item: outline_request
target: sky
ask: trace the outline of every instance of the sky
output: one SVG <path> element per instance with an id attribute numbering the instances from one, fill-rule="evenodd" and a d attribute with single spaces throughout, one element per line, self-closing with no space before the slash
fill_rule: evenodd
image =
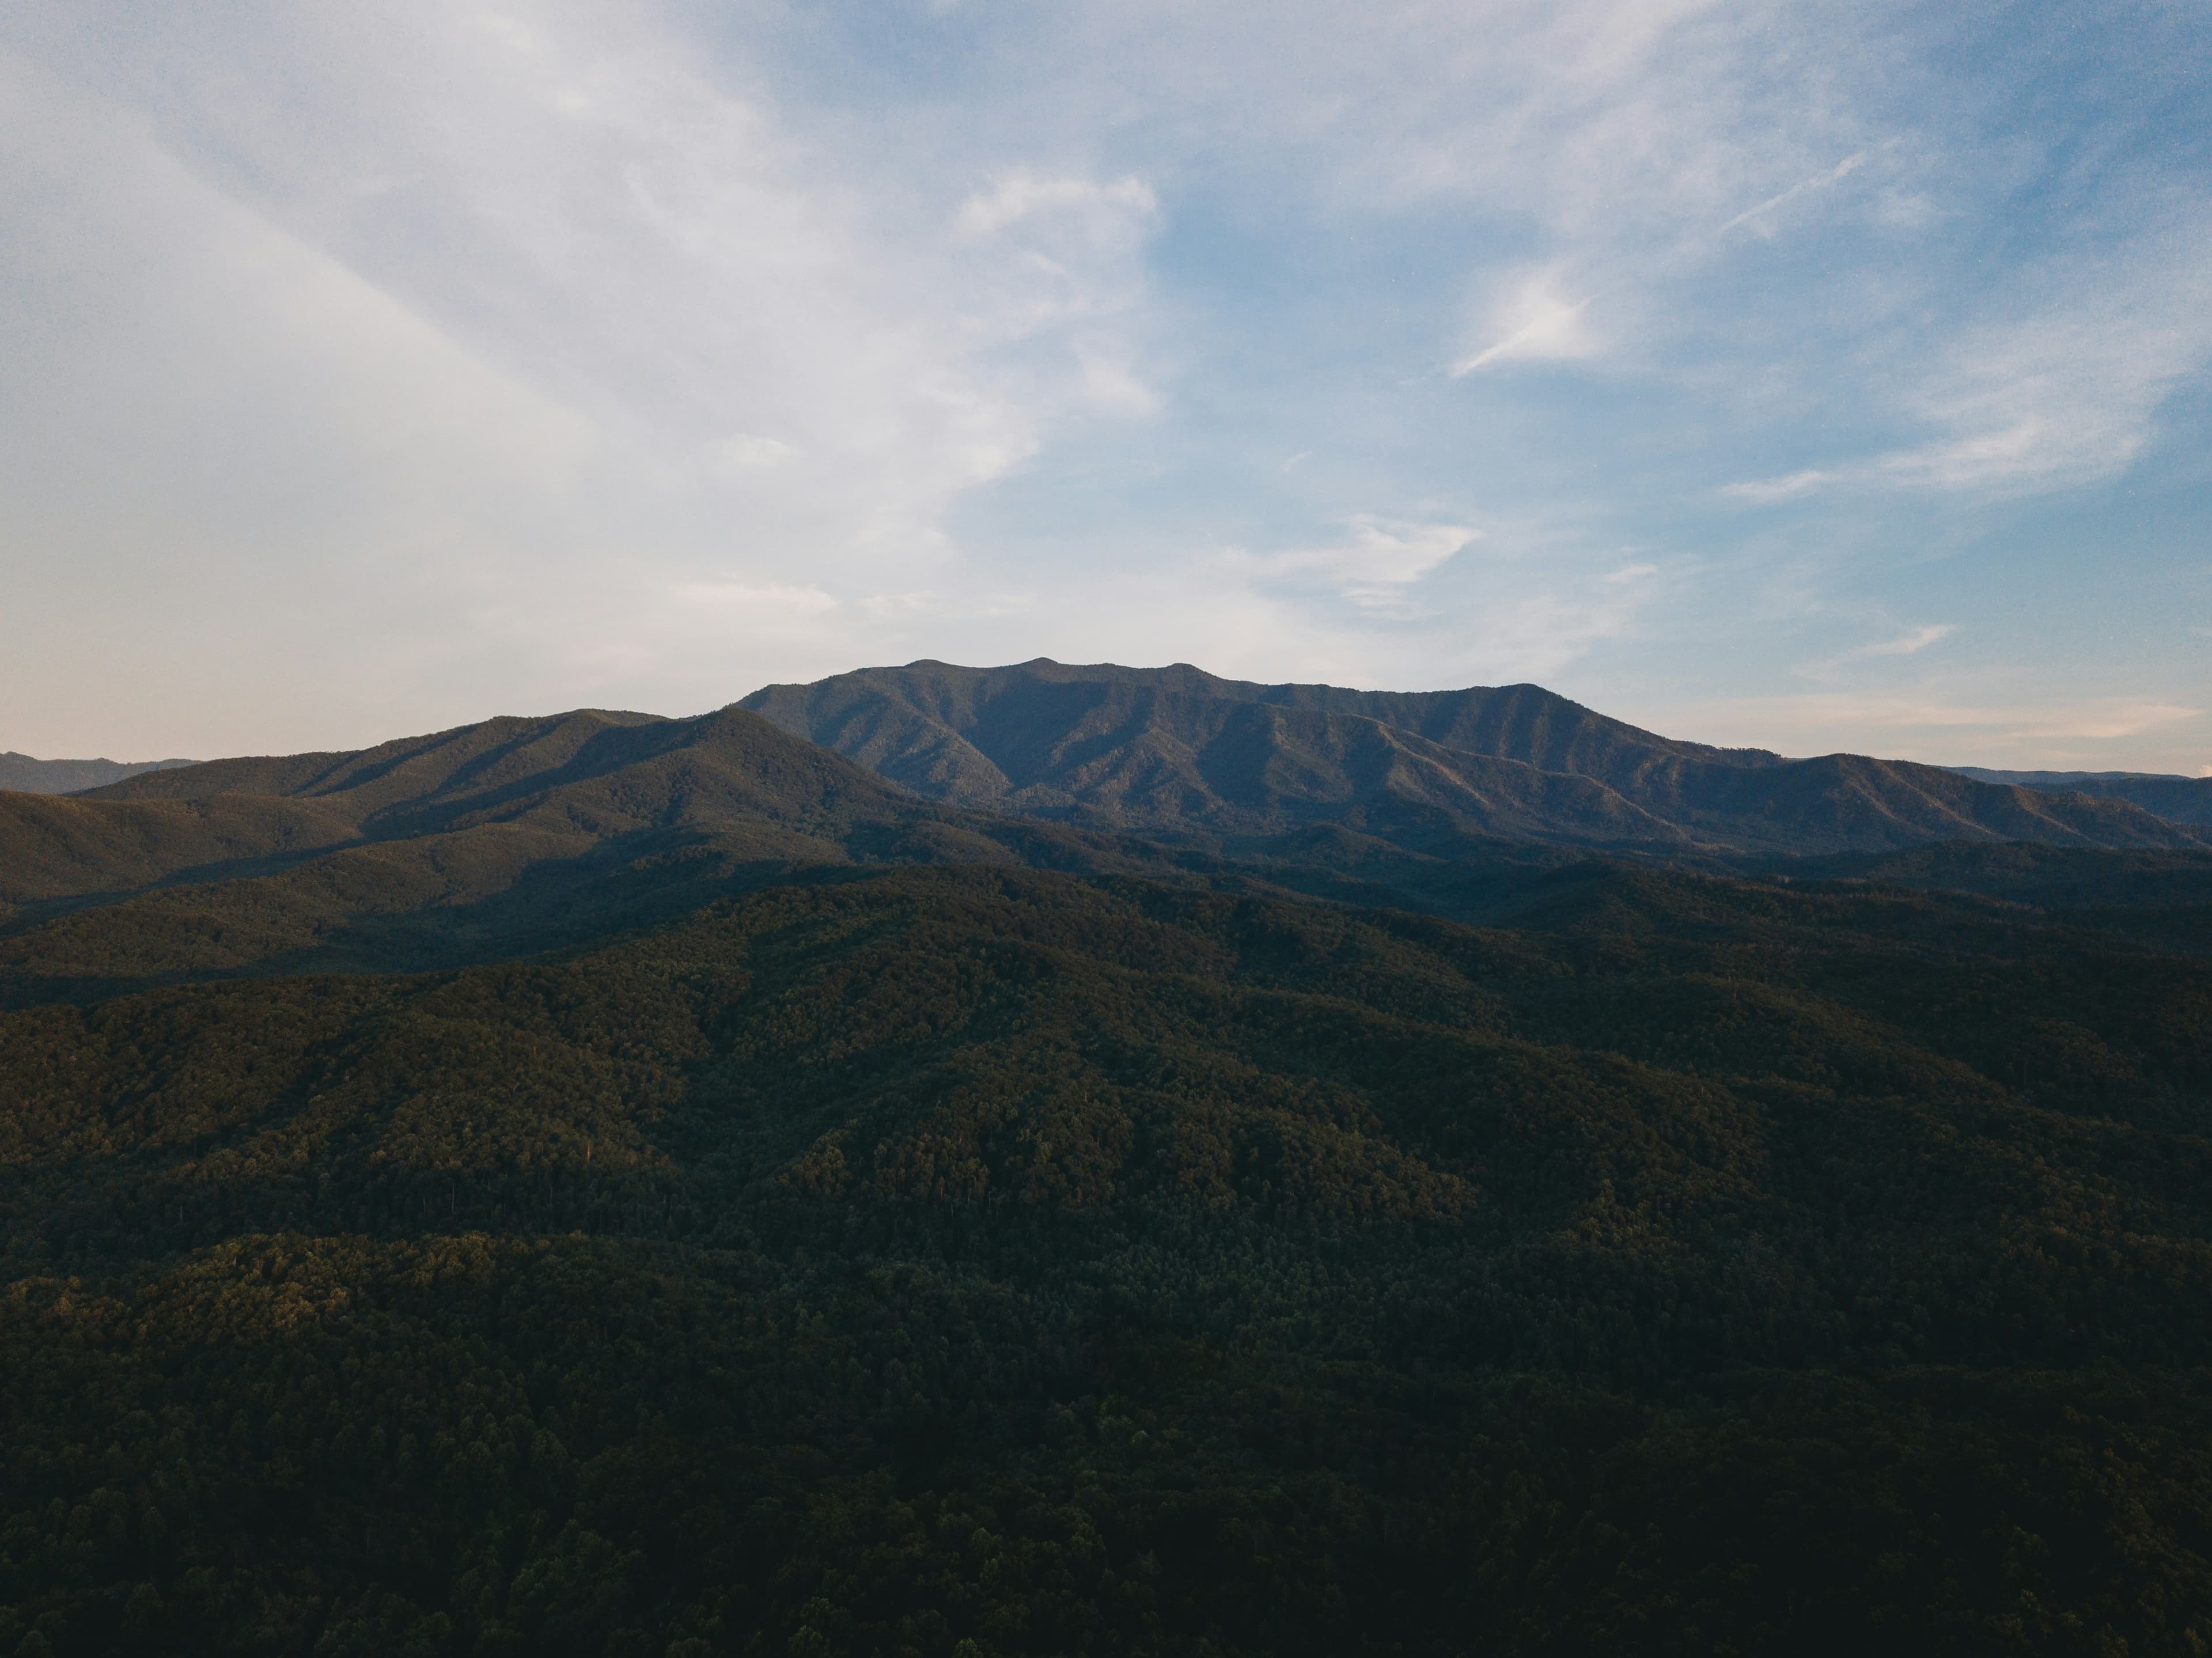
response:
<path id="1" fill-rule="evenodd" d="M 1736 4 L 1687 0 L 773 3 L 301 4 L 21 0 L 0 12 L 0 750 L 126 759 L 350 747 L 494 715 L 598 706 L 690 714 L 778 682 L 906 660 L 1190 662 L 1225 676 L 1409 689 L 1532 681 L 1668 735 L 1808 755 L 1844 750 L 1951 764 L 2212 772 L 2212 4 L 2172 3 Z"/>

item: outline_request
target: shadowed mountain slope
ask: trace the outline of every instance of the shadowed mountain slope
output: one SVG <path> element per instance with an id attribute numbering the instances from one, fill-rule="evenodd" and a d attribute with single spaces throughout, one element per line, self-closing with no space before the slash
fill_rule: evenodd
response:
<path id="1" fill-rule="evenodd" d="M 0 791 L 48 795 L 66 794 L 103 786 L 145 772 L 192 765 L 192 761 L 175 758 L 149 762 L 119 762 L 104 758 L 43 760 L 14 751 L 0 752 Z"/>
<path id="2" fill-rule="evenodd" d="M 1972 767 L 1949 768 L 1982 781 L 2009 784 L 2047 792 L 2067 793 L 2124 800 L 2172 822 L 2212 826 L 2212 777 L 2191 777 L 2175 774 L 2033 771 L 2002 771 Z"/>
<path id="3" fill-rule="evenodd" d="M 589 711 L 540 720 L 498 720 L 356 753 L 228 760 L 134 778 L 91 796 L 62 800 L 0 795 L 0 984 L 13 996 L 270 968 L 415 963 L 546 944 L 618 926 L 751 871 L 759 878 L 853 862 L 1054 861 L 1054 847 L 1010 850 L 1045 829 L 1003 825 L 1000 839 L 744 712 L 732 709 L 681 721 Z"/>
<path id="4" fill-rule="evenodd" d="M 76 799 L 0 792 L 0 907 L 143 887 L 188 869 L 218 866 L 353 841 L 358 831 L 346 818 L 316 804 L 242 796 L 217 796 L 208 799 L 94 803 Z"/>
<path id="5" fill-rule="evenodd" d="M 1224 681 L 1184 665 L 1154 671 L 1039 661 L 980 670 L 927 661 L 761 689 L 738 704 L 933 800 L 1133 828 L 1252 835 L 1332 823 L 1412 845 L 1455 834 L 1663 849 L 1804 853 L 1888 849 L 1938 840 L 2020 840 L 2087 847 L 2203 846 L 2203 835 L 2127 803 L 1980 781 L 1943 768 L 1845 755 L 1791 761 L 1763 750 L 1725 750 L 1661 737 L 1607 718 L 1532 684 L 1413 695 Z"/>
<path id="6" fill-rule="evenodd" d="M 589 710 L 539 719 L 502 718 L 357 752 L 225 760 L 127 780 L 72 804 L 119 817 L 158 801 L 208 803 L 246 798 L 289 800 L 352 829 L 354 840 L 384 842 L 507 824 L 592 843 L 636 832 L 684 829 L 741 834 L 786 853 L 792 840 L 837 844 L 860 830 L 939 822 L 945 817 L 816 745 L 795 741 L 748 713 L 728 709 L 685 720 Z"/>

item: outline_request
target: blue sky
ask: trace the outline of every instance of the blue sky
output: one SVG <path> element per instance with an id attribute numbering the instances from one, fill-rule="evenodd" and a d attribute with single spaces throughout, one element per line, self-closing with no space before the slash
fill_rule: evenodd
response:
<path id="1" fill-rule="evenodd" d="M 125 757 L 343 746 L 499 714 L 597 704 L 690 713 L 778 680 L 905 659 L 1193 661 L 1222 674 L 1410 689 L 1534 679 L 1625 719 L 1708 741 L 1984 764 L 2212 772 L 2212 13 L 2191 3 L 1822 7 L 1618 0 L 1549 4 L 614 4 L 160 7 L 31 0 L 0 21 L 0 748 Z"/>

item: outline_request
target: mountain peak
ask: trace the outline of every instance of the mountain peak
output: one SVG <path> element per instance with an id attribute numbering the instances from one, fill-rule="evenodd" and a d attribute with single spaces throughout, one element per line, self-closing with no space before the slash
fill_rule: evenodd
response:
<path id="1" fill-rule="evenodd" d="M 1408 842 L 1469 833 L 1518 839 L 1741 852 L 1875 850 L 1943 838 L 2040 840 L 2064 845 L 2201 845 L 2196 832 L 2118 800 L 2064 799 L 1911 763 L 1838 756 L 1808 762 L 1670 738 L 1610 718 L 1534 683 L 1413 693 L 1224 679 L 1186 662 L 1153 669 L 1036 659 L 1000 667 L 968 667 L 931 660 L 764 688 L 741 702 L 786 731 L 831 747 L 893 783 L 935 800 L 1122 828 L 1251 835 L 1328 822 Z"/>

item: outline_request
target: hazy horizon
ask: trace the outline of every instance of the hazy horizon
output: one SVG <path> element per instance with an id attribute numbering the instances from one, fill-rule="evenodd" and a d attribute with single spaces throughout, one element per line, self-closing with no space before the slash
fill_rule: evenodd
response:
<path id="1" fill-rule="evenodd" d="M 151 768 L 179 764 L 195 764 L 218 759 L 251 757 L 246 750 L 188 756 L 146 756 L 120 759 L 112 755 L 32 756 L 19 750 L 0 749 L 0 759 L 21 759 L 40 763 L 105 763 L 132 768 Z M 1924 761 L 1954 770 L 1984 770 L 2008 776 L 2032 776 L 2041 771 L 2054 775 L 2070 772 L 2089 776 L 2100 774 L 2087 768 L 1985 768 L 1972 761 Z M 742 703 L 754 693 L 749 691 L 745 695 L 708 708 L 676 712 L 599 705 L 599 712 L 672 720 L 696 718 Z M 568 709 L 499 709 L 439 730 L 463 729 L 479 722 L 502 718 L 540 719 L 586 710 L 580 707 Z M 2191 772 L 2161 774 L 2126 768 L 2101 768 L 2105 775 L 2212 777 L 2212 765 Z M 879 671 L 921 665 L 926 659 L 906 664 L 875 664 L 854 671 Z M 387 741 L 410 737 L 435 735 L 433 732 L 387 732 L 376 741 Z M 1152 665 L 1061 664 L 1065 666 L 1139 665 L 1155 667 L 1200 665 L 1181 664 Z M 945 664 L 948 666 L 990 669 L 1025 665 L 1021 664 L 987 665 Z M 1703 741 L 1693 733 L 1663 731 L 1657 735 L 1694 741 Z M 311 745 L 290 752 L 336 751 L 340 745 Z M 1788 758 L 1813 758 L 1818 756 L 1802 755 Z M 769 689 L 769 683 L 753 689 Z M 1827 750 L 1831 752 L 1855 752 L 1858 750 Z M 1899 758 L 1905 756 L 1891 756 L 1876 757 Z M 1431 688 L 1441 689 L 1473 688 Z"/>
<path id="2" fill-rule="evenodd" d="M 94 1 L 15 8 L 0 25 L 0 750 L 123 761 L 352 748 L 489 717 L 598 705 L 681 714 L 874 663 L 1190 662 L 1223 677 L 1418 690 L 1534 681 L 1610 716 L 1696 742 L 2009 768 L 2212 774 L 2212 39 L 2187 6 L 2022 6 L 1807 8 L 1663 0 L 1420 7 L 817 8 L 576 3 L 301 13 L 245 2 L 169 13 Z"/>

